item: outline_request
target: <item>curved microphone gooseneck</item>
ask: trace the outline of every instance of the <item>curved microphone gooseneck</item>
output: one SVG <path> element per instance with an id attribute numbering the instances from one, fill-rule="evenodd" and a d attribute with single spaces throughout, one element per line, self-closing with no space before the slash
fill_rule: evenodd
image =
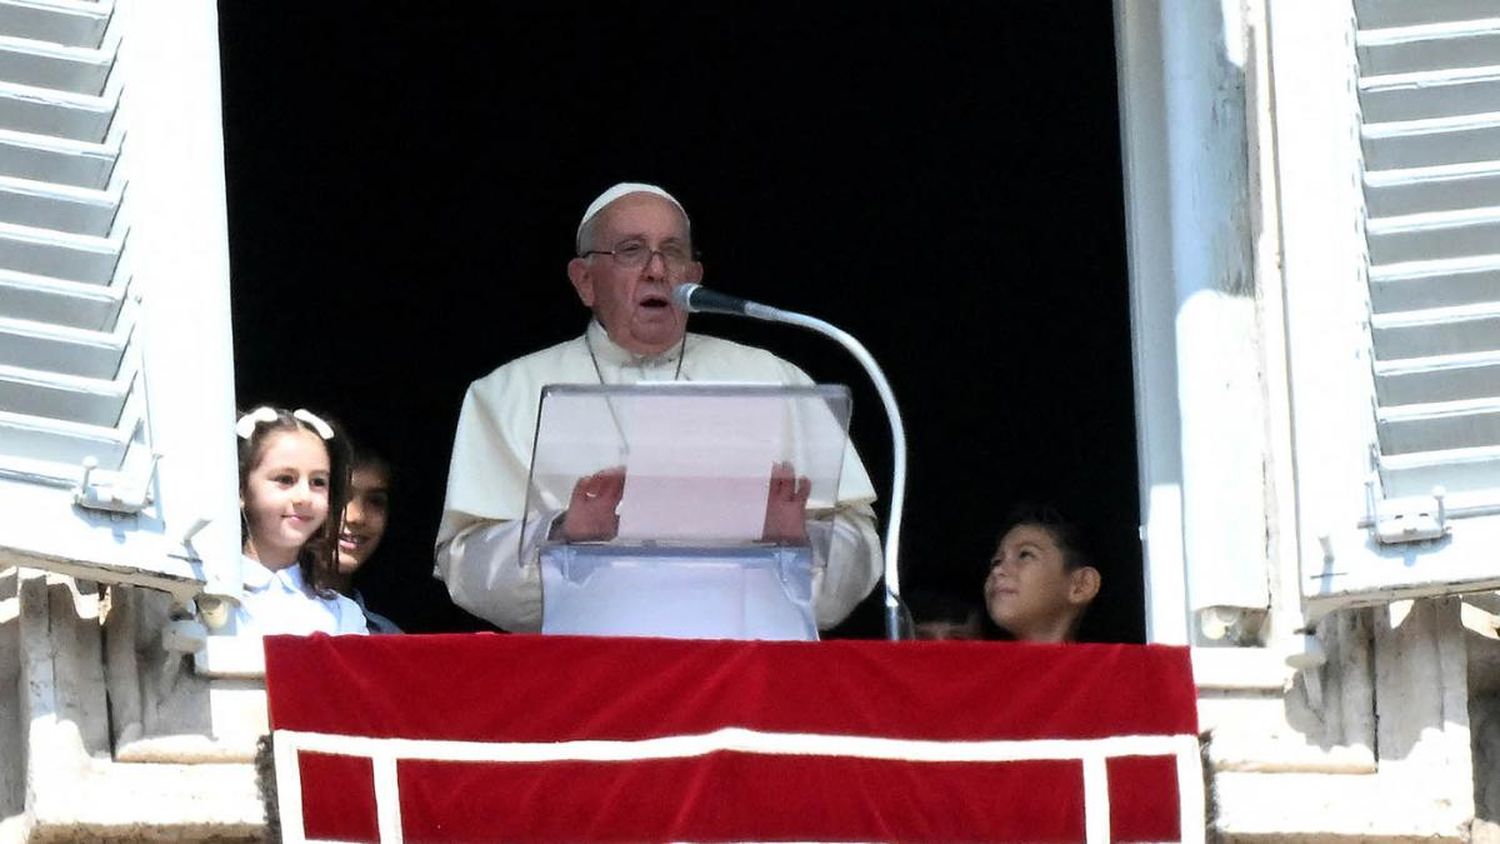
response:
<path id="1" fill-rule="evenodd" d="M 900 640 L 907 627 L 901 602 L 898 559 L 900 530 L 905 499 L 907 451 L 904 424 L 888 380 L 870 352 L 851 335 L 821 319 L 772 307 L 707 289 L 696 283 L 686 283 L 675 287 L 672 297 L 675 306 L 686 313 L 705 312 L 749 317 L 807 328 L 837 341 L 862 365 L 880 397 L 887 415 L 893 442 L 893 464 L 891 498 L 884 546 L 886 627 L 887 639 Z"/>

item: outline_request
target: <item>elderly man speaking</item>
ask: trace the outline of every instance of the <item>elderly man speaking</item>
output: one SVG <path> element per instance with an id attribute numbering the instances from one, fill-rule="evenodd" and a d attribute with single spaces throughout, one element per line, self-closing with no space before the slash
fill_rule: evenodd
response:
<path id="1" fill-rule="evenodd" d="M 509 631 L 535 631 L 541 627 L 541 581 L 537 555 L 548 537 L 572 541 L 611 539 L 624 475 L 610 469 L 580 480 L 565 511 L 550 518 L 522 522 L 541 389 L 548 384 L 627 384 L 668 381 L 744 382 L 807 385 L 813 382 L 800 368 L 764 350 L 686 331 L 687 314 L 672 305 L 674 287 L 702 279 L 703 266 L 693 258 L 689 219 L 681 204 L 664 190 L 651 184 L 621 183 L 604 192 L 586 208 L 576 234 L 576 256 L 567 264 L 568 277 L 592 317 L 583 335 L 507 363 L 469 386 L 460 414 L 436 549 L 437 571 L 457 605 Z M 813 604 L 818 627 L 826 629 L 843 620 L 876 583 L 883 564 L 871 506 L 875 496 L 866 471 L 857 458 L 843 468 L 827 558 L 813 571 Z M 783 475 L 780 487 L 789 490 L 781 504 L 795 506 L 793 525 L 782 518 L 780 539 L 807 538 L 800 511 L 807 491 Z M 775 520 L 777 484 L 773 481 L 768 534 Z"/>

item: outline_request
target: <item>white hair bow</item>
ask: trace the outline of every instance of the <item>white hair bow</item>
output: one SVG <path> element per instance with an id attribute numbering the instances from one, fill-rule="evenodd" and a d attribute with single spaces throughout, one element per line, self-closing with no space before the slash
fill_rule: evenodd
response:
<path id="1" fill-rule="evenodd" d="M 325 440 L 331 440 L 334 436 L 334 431 L 328 423 L 308 410 L 299 408 L 294 411 L 292 415 L 297 419 L 309 425 Z"/>
<path id="2" fill-rule="evenodd" d="M 240 438 L 248 440 L 254 435 L 255 430 L 259 424 L 275 422 L 278 416 L 277 411 L 269 406 L 261 406 L 240 417 L 235 426 L 236 433 Z M 334 430 L 326 421 L 306 409 L 299 408 L 291 413 L 294 418 L 307 424 L 324 440 L 331 440 L 334 436 Z"/>
<path id="3" fill-rule="evenodd" d="M 236 433 L 240 438 L 248 440 L 253 436 L 255 429 L 259 424 L 274 422 L 277 417 L 276 411 L 268 406 L 261 406 L 252 411 L 246 413 L 240 417 L 235 426 Z"/>

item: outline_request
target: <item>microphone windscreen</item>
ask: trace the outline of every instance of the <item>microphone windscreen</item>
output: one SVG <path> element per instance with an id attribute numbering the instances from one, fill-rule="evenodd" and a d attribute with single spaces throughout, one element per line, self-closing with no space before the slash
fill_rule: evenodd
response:
<path id="1" fill-rule="evenodd" d="M 695 311 L 692 305 L 692 295 L 701 285 L 689 282 L 677 286 L 672 293 L 672 301 L 674 306 L 680 310 L 691 313 Z"/>

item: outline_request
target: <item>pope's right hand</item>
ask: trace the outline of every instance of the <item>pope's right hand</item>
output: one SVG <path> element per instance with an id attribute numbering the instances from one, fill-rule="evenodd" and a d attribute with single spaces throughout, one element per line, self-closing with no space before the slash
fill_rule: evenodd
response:
<path id="1" fill-rule="evenodd" d="M 562 537 L 568 541 L 604 541 L 614 538 L 618 529 L 617 509 L 622 497 L 626 473 L 623 466 L 606 469 L 582 478 L 575 484 L 568 508 L 563 518 Z"/>

